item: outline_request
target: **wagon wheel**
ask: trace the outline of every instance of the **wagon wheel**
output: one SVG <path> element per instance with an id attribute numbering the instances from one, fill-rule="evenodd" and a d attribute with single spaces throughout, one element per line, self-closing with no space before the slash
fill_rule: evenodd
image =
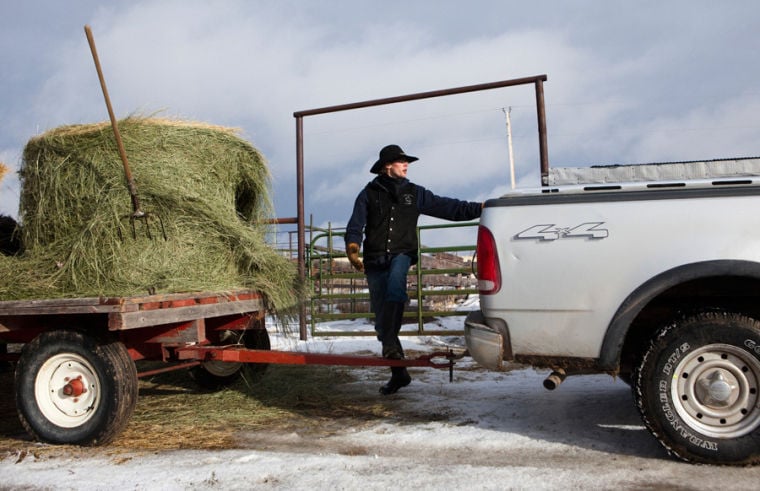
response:
<path id="1" fill-rule="evenodd" d="M 117 341 L 103 341 L 76 331 L 66 330 L 43 332 L 24 347 L 16 368 L 16 405 L 22 425 L 36 440 L 61 444 L 101 445 L 110 442 L 126 425 L 136 404 L 138 392 L 136 368 L 123 344 Z"/>
<path id="2" fill-rule="evenodd" d="M 760 321 L 736 313 L 720 312 L 698 313 L 675 323 L 662 330 L 652 342 L 640 365 L 635 382 L 634 393 L 639 409 L 648 428 L 670 453 L 686 461 L 715 464 L 755 464 L 760 462 L 760 448 L 757 443 L 760 438 Z"/>
<path id="3" fill-rule="evenodd" d="M 268 365 L 263 363 L 244 363 L 216 361 L 212 360 L 204 362 L 190 370 L 190 375 L 196 383 L 202 387 L 214 390 L 228 386 L 236 381 L 246 369 L 253 379 L 260 378 L 266 370 Z M 219 343 L 223 345 L 230 344 L 240 344 L 248 349 L 269 350 L 271 346 L 268 334 L 265 329 L 251 329 L 243 331 L 226 330 L 221 333 Z"/>

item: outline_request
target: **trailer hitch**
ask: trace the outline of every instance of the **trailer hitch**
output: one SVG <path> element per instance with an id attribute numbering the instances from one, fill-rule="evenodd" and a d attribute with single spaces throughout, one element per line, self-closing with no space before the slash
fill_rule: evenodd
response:
<path id="1" fill-rule="evenodd" d="M 467 355 L 467 351 L 456 353 L 449 348 L 447 352 L 435 352 L 428 355 L 423 355 L 417 359 L 426 359 L 428 363 L 428 366 L 441 369 L 448 368 L 449 372 L 449 382 L 453 383 L 453 370 L 455 361 L 460 359 Z M 445 358 L 447 362 L 437 362 L 433 360 L 440 358 Z"/>

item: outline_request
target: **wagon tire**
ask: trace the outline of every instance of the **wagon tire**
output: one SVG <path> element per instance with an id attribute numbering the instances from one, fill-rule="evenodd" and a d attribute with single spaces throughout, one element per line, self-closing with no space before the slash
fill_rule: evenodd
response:
<path id="1" fill-rule="evenodd" d="M 120 341 L 100 339 L 74 330 L 57 330 L 42 333 L 24 347 L 16 367 L 15 400 L 21 424 L 32 437 L 40 441 L 57 444 L 102 445 L 112 441 L 126 426 L 136 404 L 138 393 L 138 385 L 136 368 L 125 346 Z"/>
<path id="2" fill-rule="evenodd" d="M 736 313 L 717 311 L 694 314 L 665 327 L 652 341 L 640 364 L 634 383 L 634 394 L 638 408 L 648 429 L 672 455 L 688 462 L 731 465 L 744 465 L 760 463 L 760 324 L 758 320 Z"/>
<path id="3" fill-rule="evenodd" d="M 247 363 L 208 361 L 190 369 L 190 376 L 198 386 L 211 390 L 217 390 L 228 386 L 239 380 L 241 376 L 248 376 L 253 382 L 263 377 L 268 365 L 264 363 Z M 243 331 L 225 331 L 221 337 L 221 343 L 232 342 L 243 345 L 246 349 L 270 350 L 271 346 L 268 332 L 264 329 L 250 329 Z"/>

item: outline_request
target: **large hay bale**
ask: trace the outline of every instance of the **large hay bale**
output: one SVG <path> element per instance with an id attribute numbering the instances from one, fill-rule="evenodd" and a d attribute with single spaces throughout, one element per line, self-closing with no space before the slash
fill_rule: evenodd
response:
<path id="1" fill-rule="evenodd" d="M 271 308 L 282 309 L 297 302 L 296 267 L 265 243 L 262 219 L 271 216 L 268 169 L 262 155 L 250 144 L 237 136 L 235 130 L 194 123 L 142 118 L 128 118 L 118 123 L 143 210 L 148 212 L 153 239 L 147 237 L 144 218 L 136 221 L 137 238 L 133 238 L 129 218 L 133 208 L 111 126 L 107 123 L 61 127 L 31 139 L 25 147 L 21 169 L 20 223 L 24 253 L 18 258 L 0 257 L 0 299 L 11 299 L 86 296 L 118 296 L 195 291 L 222 291 L 241 288 L 260 289 L 266 296 Z M 157 217 L 162 219 L 168 240 L 162 238 Z"/>

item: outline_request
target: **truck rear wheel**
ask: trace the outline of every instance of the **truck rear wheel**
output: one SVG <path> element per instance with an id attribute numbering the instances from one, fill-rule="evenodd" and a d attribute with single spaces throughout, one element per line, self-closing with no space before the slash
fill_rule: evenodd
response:
<path id="1" fill-rule="evenodd" d="M 237 381 L 246 368 L 253 378 L 261 377 L 269 365 L 261 363 L 243 363 L 216 361 L 211 360 L 190 369 L 190 376 L 198 385 L 207 389 L 216 390 L 227 386 Z M 231 330 L 225 331 L 220 335 L 220 345 L 240 344 L 248 349 L 269 350 L 271 346 L 268 334 L 265 329 L 251 329 L 243 331 L 235 331 Z"/>
<path id="2" fill-rule="evenodd" d="M 42 333 L 24 347 L 16 368 L 16 405 L 22 425 L 36 440 L 60 444 L 100 445 L 110 442 L 126 425 L 134 409 L 138 396 L 137 374 L 134 364 L 123 344 L 117 341 L 102 341 L 75 331 L 59 330 Z"/>
<path id="3" fill-rule="evenodd" d="M 667 326 L 652 341 L 640 365 L 634 385 L 634 395 L 646 426 L 671 454 L 686 461 L 713 464 L 752 464 L 760 462 L 760 369 L 760 321 L 739 314 L 724 312 L 706 312 L 691 316 Z"/>

